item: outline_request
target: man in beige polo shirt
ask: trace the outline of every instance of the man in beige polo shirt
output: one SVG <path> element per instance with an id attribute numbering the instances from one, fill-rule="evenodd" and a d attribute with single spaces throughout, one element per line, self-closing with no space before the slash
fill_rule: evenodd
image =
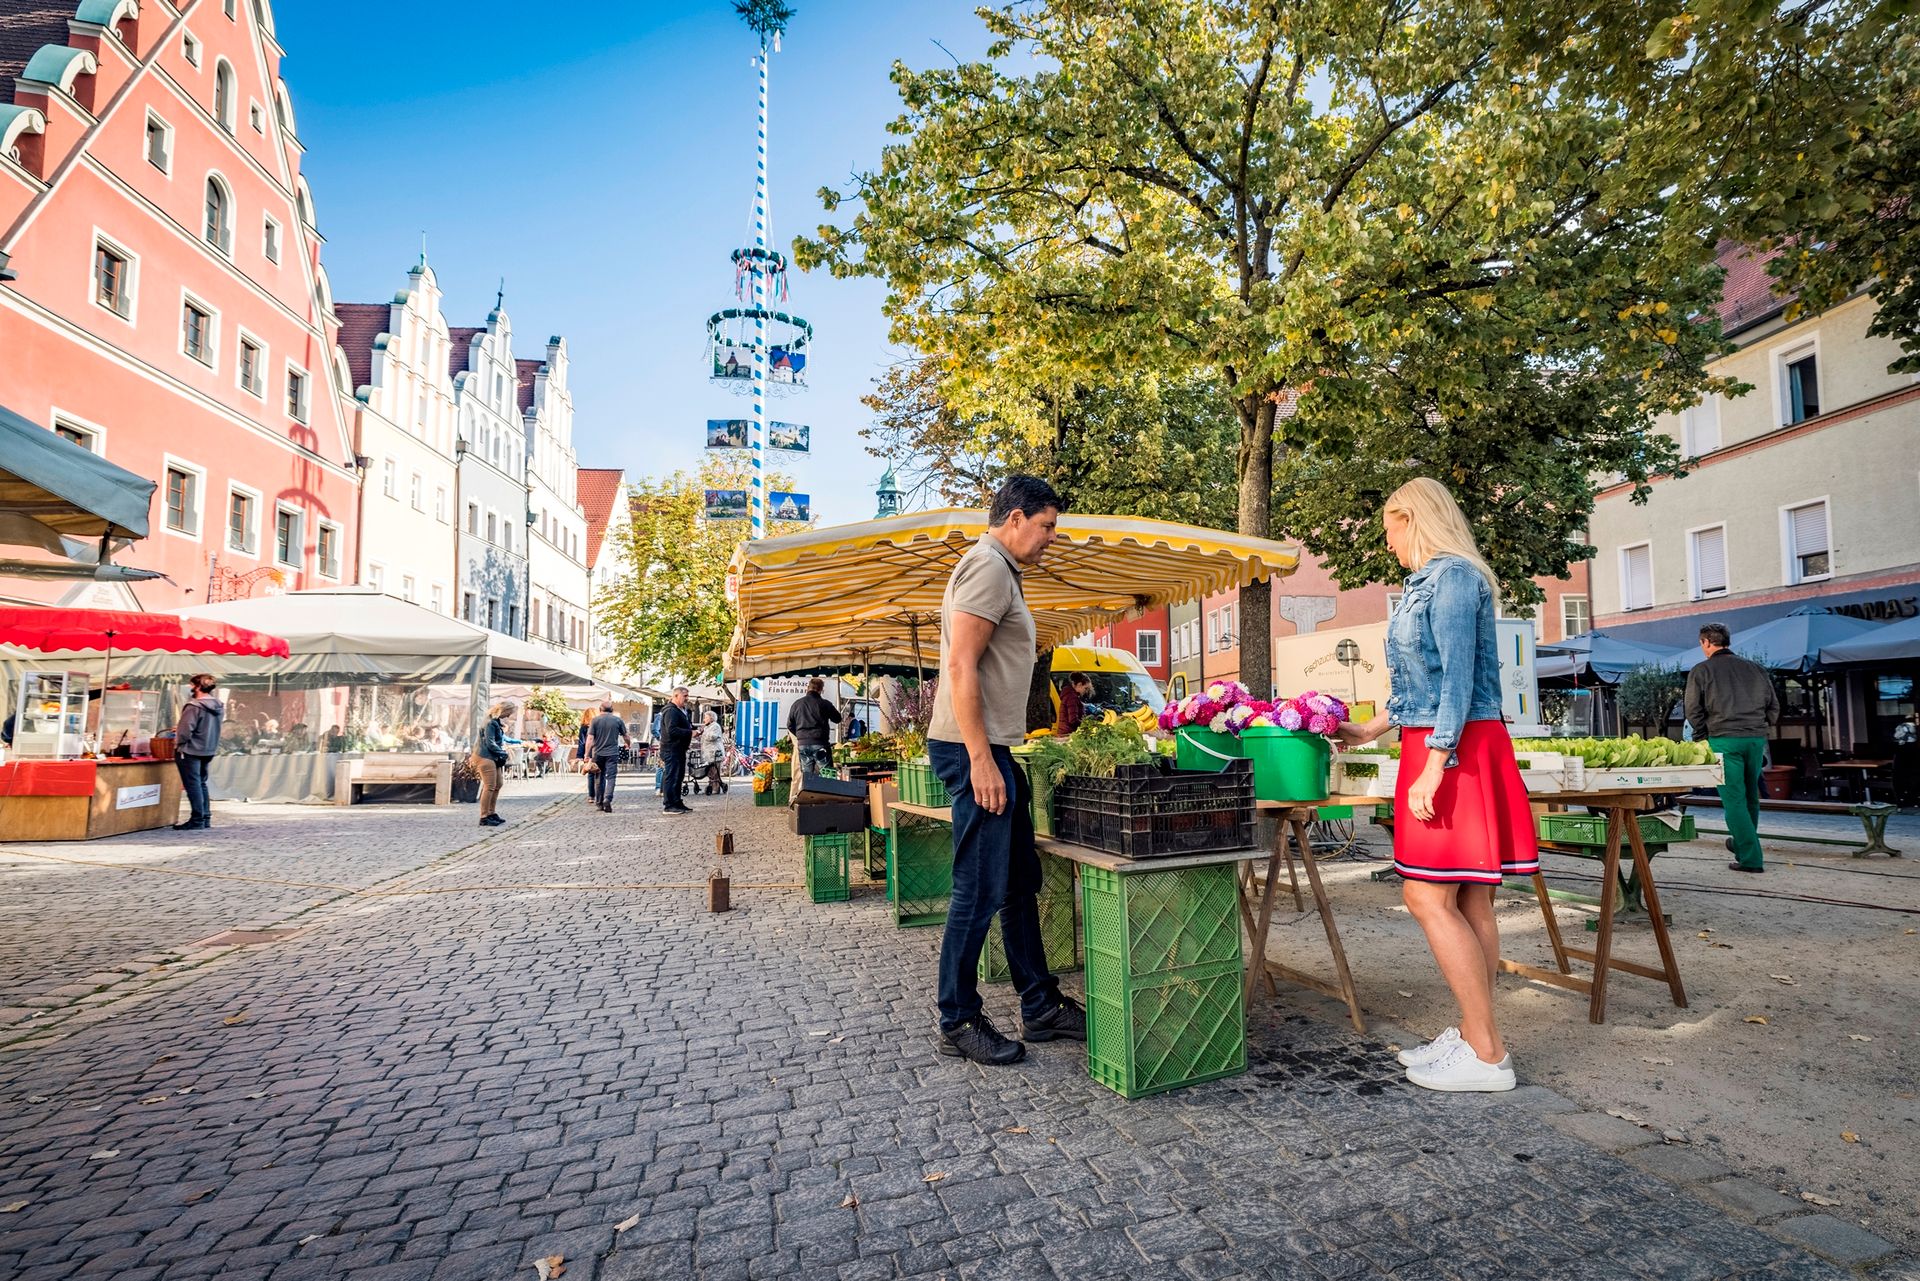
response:
<path id="1" fill-rule="evenodd" d="M 1055 536 L 1062 499 L 1044 479 L 1016 474 L 996 492 L 989 514 L 989 530 L 962 559 L 949 580 L 942 606 L 942 660 L 927 744 L 932 767 L 952 797 L 953 883 L 939 963 L 940 1052 L 995 1066 L 1023 1059 L 1025 1046 L 1002 1035 L 984 1015 L 977 985 L 977 963 L 995 912 L 1000 913 L 1009 969 L 1021 999 L 1022 1037 L 1028 1041 L 1087 1038 L 1084 1010 L 1063 995 L 1047 967 L 1035 900 L 1041 881 L 1026 782 L 1008 750 L 1025 738 L 1027 700 L 1036 656 L 1034 619 L 1024 597 L 1021 572 L 1039 563 Z"/>

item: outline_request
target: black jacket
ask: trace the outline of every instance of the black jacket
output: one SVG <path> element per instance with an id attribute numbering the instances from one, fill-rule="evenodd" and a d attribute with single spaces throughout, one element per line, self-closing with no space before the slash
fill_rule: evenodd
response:
<path id="1" fill-rule="evenodd" d="M 662 712 L 660 736 L 664 751 L 684 752 L 689 748 L 693 733 L 689 712 L 670 702 Z"/>
<path id="2" fill-rule="evenodd" d="M 1722 649 L 1696 665 L 1689 673 L 1685 694 L 1685 712 L 1696 742 L 1712 737 L 1768 737 L 1779 710 L 1773 683 L 1765 668 Z"/>
<path id="3" fill-rule="evenodd" d="M 509 763 L 510 758 L 504 743 L 504 730 L 500 717 L 489 718 L 484 727 L 477 755 L 503 767 Z"/>
<path id="4" fill-rule="evenodd" d="M 820 695 L 809 693 L 797 701 L 790 710 L 785 726 L 800 746 L 824 746 L 828 744 L 832 725 L 842 720 L 841 713 Z"/>

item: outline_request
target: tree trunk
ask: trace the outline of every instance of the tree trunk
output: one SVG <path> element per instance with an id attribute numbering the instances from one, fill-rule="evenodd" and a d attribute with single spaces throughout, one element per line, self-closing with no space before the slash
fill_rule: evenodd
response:
<path id="1" fill-rule="evenodd" d="M 1271 536 L 1274 452 L 1275 404 L 1268 395 L 1245 397 L 1237 403 L 1241 426 L 1237 533 L 1265 538 Z M 1260 699 L 1272 696 L 1272 583 L 1264 580 L 1241 589 L 1239 600 L 1239 680 Z"/>

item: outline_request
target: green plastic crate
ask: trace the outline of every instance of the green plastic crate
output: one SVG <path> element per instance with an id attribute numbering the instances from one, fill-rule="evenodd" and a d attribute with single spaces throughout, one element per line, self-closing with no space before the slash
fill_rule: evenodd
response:
<path id="1" fill-rule="evenodd" d="M 816 903 L 850 900 L 849 860 L 852 838 L 849 834 L 810 835 L 804 838 L 805 883 L 811 900 Z"/>
<path id="2" fill-rule="evenodd" d="M 1607 838 L 1607 816 L 1598 814 L 1551 812 L 1537 816 L 1537 834 L 1539 839 L 1565 845 L 1585 846 L 1604 851 Z M 1672 816 L 1659 814 L 1643 814 L 1638 817 L 1643 843 L 1651 846 L 1696 840 L 1697 831 L 1693 815 Z M 1623 852 L 1631 850 L 1623 834 Z"/>
<path id="3" fill-rule="evenodd" d="M 777 780 L 791 780 L 793 761 L 777 761 L 773 763 L 773 778 Z"/>
<path id="4" fill-rule="evenodd" d="M 1089 866 L 1081 869 L 1085 946 L 1089 1074 L 1128 1099 L 1240 1073 L 1247 1065 L 1243 1004 L 1244 971 L 1234 863 L 1122 875 Z"/>
<path id="5" fill-rule="evenodd" d="M 867 878 L 871 881 L 885 881 L 887 877 L 887 828 L 869 826 L 866 830 L 864 860 Z"/>
<path id="6" fill-rule="evenodd" d="M 1071 861 L 1041 852 L 1042 886 L 1036 897 L 1040 928 L 1047 967 L 1055 975 L 1081 969 L 1081 957 L 1077 898 Z M 1011 971 L 1007 963 L 1000 916 L 995 914 L 978 965 L 979 981 L 995 983 L 1011 981 Z"/>
<path id="7" fill-rule="evenodd" d="M 952 887 L 952 831 L 950 823 L 896 812 L 894 826 L 888 829 L 886 868 L 889 901 L 893 903 L 897 926 L 905 928 L 945 923 Z"/>
<path id="8" fill-rule="evenodd" d="M 784 807 L 788 804 L 790 785 L 789 781 L 776 780 L 768 789 L 753 793 L 755 806 L 776 807 Z"/>
<path id="9" fill-rule="evenodd" d="M 946 788 L 940 782 L 929 761 L 925 757 L 900 761 L 894 778 L 903 803 L 936 808 L 950 806 L 951 798 Z"/>

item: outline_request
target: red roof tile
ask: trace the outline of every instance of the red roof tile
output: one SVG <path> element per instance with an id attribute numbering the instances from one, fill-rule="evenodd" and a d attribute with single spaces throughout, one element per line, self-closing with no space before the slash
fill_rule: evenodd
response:
<path id="1" fill-rule="evenodd" d="M 515 362 L 518 381 L 518 405 L 523 414 L 532 412 L 533 407 L 535 379 L 544 367 L 544 360 L 517 359 Z"/>
<path id="2" fill-rule="evenodd" d="M 66 45 L 70 34 L 68 20 L 75 16 L 77 0 L 61 4 L 36 3 L 31 0 L 0 0 L 0 91 L 0 102 L 12 102 L 11 81 L 21 74 L 34 54 L 44 45 Z"/>
<path id="3" fill-rule="evenodd" d="M 623 469 L 579 468 L 576 473 L 577 499 L 584 509 L 587 523 L 588 568 L 594 569 L 606 529 L 623 487 Z"/>
<path id="4" fill-rule="evenodd" d="M 371 384 L 372 351 L 375 339 L 388 330 L 392 309 L 389 304 L 337 303 L 335 309 L 340 321 L 338 343 L 347 358 L 354 389 Z"/>
<path id="5" fill-rule="evenodd" d="M 451 377 L 467 371 L 472 339 L 486 332 L 484 328 L 476 327 L 450 327 L 449 332 L 450 343 L 449 372 Z"/>
<path id="6" fill-rule="evenodd" d="M 1716 309 L 1724 332 L 1730 333 L 1777 314 L 1791 301 L 1791 296 L 1774 293 L 1774 282 L 1767 265 L 1779 254 L 1778 250 L 1757 253 L 1747 246 L 1731 241 L 1724 241 L 1718 246 L 1716 263 L 1727 271 L 1721 298 Z"/>

